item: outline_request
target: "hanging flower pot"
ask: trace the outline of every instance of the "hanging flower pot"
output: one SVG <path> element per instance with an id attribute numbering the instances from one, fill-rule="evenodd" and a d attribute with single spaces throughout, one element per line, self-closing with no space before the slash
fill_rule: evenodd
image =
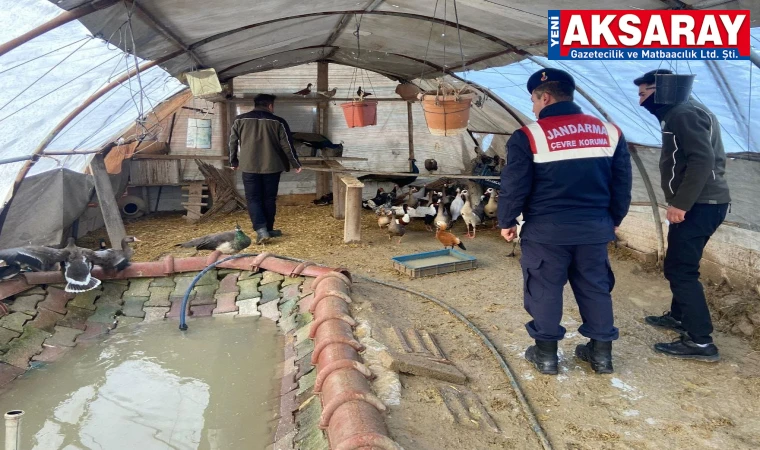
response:
<path id="1" fill-rule="evenodd" d="M 440 88 L 436 91 L 429 91 L 420 95 L 427 124 L 431 134 L 439 136 L 457 136 L 467 129 L 470 111 L 471 103 L 475 95 L 471 92 L 465 90 L 461 91 Z"/>
<path id="2" fill-rule="evenodd" d="M 341 105 L 348 128 L 372 126 L 370 125 L 376 125 L 377 119 L 377 101 L 371 100 L 362 100 L 343 103 Z"/>

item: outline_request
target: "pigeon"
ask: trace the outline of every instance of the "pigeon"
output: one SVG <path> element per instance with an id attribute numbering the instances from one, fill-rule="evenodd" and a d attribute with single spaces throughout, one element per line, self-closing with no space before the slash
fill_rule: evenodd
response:
<path id="1" fill-rule="evenodd" d="M 357 91 L 357 96 L 361 98 L 364 98 L 373 95 L 373 94 L 362 90 L 362 87 L 359 87 Z"/>
<path id="2" fill-rule="evenodd" d="M 311 92 L 312 83 L 309 83 L 306 88 L 294 93 L 293 95 L 299 95 L 304 97 L 308 96 Z"/>
<path id="3" fill-rule="evenodd" d="M 321 92 L 323 91 L 319 91 L 317 92 L 318 94 L 328 98 L 331 98 L 335 96 L 337 92 L 337 88 L 333 88 L 332 90 Z"/>

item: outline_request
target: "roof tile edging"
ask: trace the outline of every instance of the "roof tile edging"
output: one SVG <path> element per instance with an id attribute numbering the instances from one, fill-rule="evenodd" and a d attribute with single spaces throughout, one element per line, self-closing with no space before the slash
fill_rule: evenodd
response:
<path id="1" fill-rule="evenodd" d="M 314 340 L 313 362 L 317 367 L 317 380 L 313 390 L 320 395 L 323 407 L 319 426 L 327 430 L 330 448 L 344 450 L 371 447 L 382 449 L 397 450 L 402 448 L 389 437 L 383 415 L 386 408 L 374 394 L 367 382 L 351 382 L 355 380 L 371 378 L 372 374 L 362 362 L 358 352 L 363 349 L 353 334 L 354 319 L 347 314 L 351 284 L 350 274 L 330 270 L 319 275 L 312 283 L 314 298 L 309 309 L 315 315 L 308 336 Z M 351 409 L 351 413 L 338 415 L 339 411 Z M 356 408 L 358 402 L 368 406 Z"/>

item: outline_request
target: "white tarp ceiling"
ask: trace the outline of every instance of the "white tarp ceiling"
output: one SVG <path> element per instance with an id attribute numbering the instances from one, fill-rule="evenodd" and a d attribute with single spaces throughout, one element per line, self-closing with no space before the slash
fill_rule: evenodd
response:
<path id="1" fill-rule="evenodd" d="M 693 90 L 694 96 L 708 107 L 718 116 L 721 126 L 725 148 L 728 153 L 751 152 L 760 152 L 760 95 L 760 70 L 749 61 L 719 61 L 715 64 L 703 61 L 553 61 L 538 57 L 543 64 L 565 70 L 573 74 L 577 84 L 594 98 L 621 128 L 629 141 L 647 146 L 660 146 L 661 135 L 659 123 L 652 115 L 638 105 L 638 90 L 632 83 L 633 79 L 648 71 L 659 68 L 666 68 L 682 73 L 696 74 Z M 526 89 L 527 77 L 543 67 L 533 61 L 525 60 L 507 66 L 469 72 L 459 75 L 487 87 L 504 100 L 532 118 L 530 97 Z M 603 117 L 582 95 L 576 95 L 576 100 L 587 112 Z M 753 47 L 760 48 L 760 27 L 751 29 Z M 720 71 L 729 82 L 731 88 L 725 91 L 719 87 Z"/>

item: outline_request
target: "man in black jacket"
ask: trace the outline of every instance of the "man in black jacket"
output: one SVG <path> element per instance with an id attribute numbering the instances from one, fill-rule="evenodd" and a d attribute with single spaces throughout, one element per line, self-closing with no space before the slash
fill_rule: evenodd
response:
<path id="1" fill-rule="evenodd" d="M 655 96 L 657 77 L 677 77 L 670 70 L 654 70 L 633 81 L 639 88 L 639 103 L 660 121 L 662 132 L 662 151 L 660 160 L 661 184 L 668 205 L 667 218 L 669 224 L 668 247 L 664 262 L 664 275 L 669 280 L 672 293 L 671 309 L 663 315 L 645 317 L 648 324 L 673 330 L 683 335 L 674 343 L 657 343 L 654 350 L 674 357 L 714 362 L 719 360 L 719 354 L 711 336 L 713 328 L 703 288 L 699 280 L 699 268 L 704 248 L 712 235 L 725 219 L 731 201 L 728 186 L 724 177 L 726 160 L 718 119 L 706 107 L 691 98 L 665 103 L 656 103 Z"/>
<path id="2" fill-rule="evenodd" d="M 275 96 L 267 94 L 259 94 L 254 99 L 254 111 L 237 116 L 233 124 L 229 144 L 229 161 L 232 168 L 241 170 L 250 218 L 257 237 L 256 243 L 261 244 L 266 242 L 272 237 L 279 237 L 282 233 L 274 228 L 276 209 L 276 201 L 281 173 L 293 167 L 297 173 L 301 173 L 301 165 L 298 159 L 289 126 L 285 120 L 273 114 Z"/>

